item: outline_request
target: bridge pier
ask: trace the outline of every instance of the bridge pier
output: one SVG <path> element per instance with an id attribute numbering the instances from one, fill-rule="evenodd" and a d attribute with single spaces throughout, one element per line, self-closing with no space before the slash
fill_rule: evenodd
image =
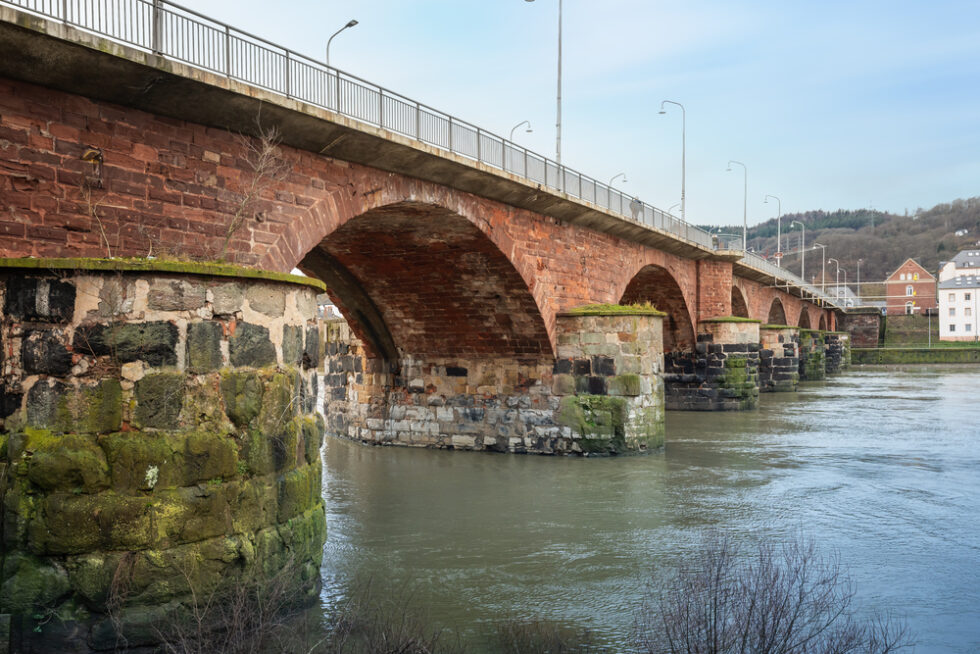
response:
<path id="1" fill-rule="evenodd" d="M 760 320 L 737 317 L 721 317 L 702 320 L 698 325 L 697 343 L 693 352 L 672 352 L 665 356 L 665 393 L 667 410 L 716 411 L 753 409 L 758 405 L 760 348 Z"/>
<path id="2" fill-rule="evenodd" d="M 800 377 L 799 368 L 800 357 L 799 328 L 785 325 L 761 325 L 760 330 L 761 344 L 759 374 L 761 392 L 773 392 L 796 391 Z"/>
<path id="3" fill-rule="evenodd" d="M 330 433 L 366 443 L 540 454 L 571 453 L 597 454 L 639 451 L 663 445 L 662 314 L 652 309 L 619 307 L 618 312 L 607 316 L 602 308 L 559 315 L 557 357 L 548 361 L 526 362 L 504 357 L 475 359 L 403 357 L 394 373 L 379 359 L 368 358 L 364 347 L 341 320 L 327 327 L 326 411 Z"/>
<path id="4" fill-rule="evenodd" d="M 837 374 L 850 367 L 850 336 L 847 332 L 833 331 L 831 332 L 825 332 L 823 336 L 824 340 L 826 353 L 825 358 L 826 374 Z"/>
<path id="5" fill-rule="evenodd" d="M 0 262 L 0 334 L 3 374 L 0 384 L 0 625 L 10 626 L 0 637 L 0 651 L 79 653 L 154 646 L 203 600 L 278 576 L 296 601 L 313 601 L 317 595 L 325 528 L 319 453 L 324 427 L 315 410 L 319 348 L 314 321 L 315 297 L 323 285 L 294 277 L 206 264 L 35 259 Z"/>
<path id="6" fill-rule="evenodd" d="M 799 365 L 800 381 L 820 381 L 826 379 L 826 345 L 821 331 L 808 329 L 800 329 L 800 361 Z"/>

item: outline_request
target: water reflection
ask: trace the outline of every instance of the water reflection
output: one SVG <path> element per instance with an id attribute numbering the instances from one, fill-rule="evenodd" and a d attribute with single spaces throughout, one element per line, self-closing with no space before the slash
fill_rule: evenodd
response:
<path id="1" fill-rule="evenodd" d="M 790 394 L 764 395 L 758 412 L 722 414 L 668 413 L 666 449 L 659 454 L 621 459 L 554 458 L 365 447 L 331 439 L 324 448 L 328 538 L 324 566 L 324 605 L 340 601 L 359 583 L 412 591 L 413 601 L 426 606 L 434 619 L 470 634 L 487 623 L 514 615 L 588 623 L 612 645 L 628 632 L 646 583 L 691 551 L 704 528 L 723 529 L 748 542 L 767 535 L 789 539 L 802 528 L 825 549 L 838 548 L 856 583 L 862 607 L 889 607 L 907 615 L 919 637 L 919 652 L 980 652 L 980 511 L 980 407 L 980 369 L 969 367 L 867 367 Z"/>

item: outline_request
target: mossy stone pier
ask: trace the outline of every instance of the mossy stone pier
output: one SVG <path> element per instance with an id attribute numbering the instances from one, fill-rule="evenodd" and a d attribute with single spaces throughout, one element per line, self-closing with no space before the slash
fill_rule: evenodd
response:
<path id="1" fill-rule="evenodd" d="M 796 391 L 800 377 L 799 370 L 800 353 L 799 328 L 785 325 L 777 325 L 767 324 L 760 327 L 761 344 L 759 374 L 761 392 L 777 392 Z"/>
<path id="2" fill-rule="evenodd" d="M 23 652 L 88 652 L 151 647 L 197 596 L 249 580 L 260 580 L 288 567 L 299 597 L 316 598 L 325 531 L 319 450 L 325 426 L 315 409 L 318 338 L 315 328 L 315 297 L 323 285 L 306 279 L 221 266 L 171 262 L 33 259 L 0 261 L 0 333 L 3 375 L 0 385 L 0 487 L 3 532 L 0 544 L 0 651 Z"/>

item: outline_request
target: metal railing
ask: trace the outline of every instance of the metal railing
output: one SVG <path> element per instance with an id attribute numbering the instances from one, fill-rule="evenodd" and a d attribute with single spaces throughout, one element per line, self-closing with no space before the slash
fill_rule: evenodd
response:
<path id="1" fill-rule="evenodd" d="M 166 0 L 0 0 L 0 4 L 37 14 L 136 48 L 314 105 L 470 159 L 597 206 L 619 216 L 707 248 L 713 248 L 711 234 L 676 217 L 488 131 L 372 83 Z M 777 277 L 793 283 L 803 282 L 774 266 Z"/>

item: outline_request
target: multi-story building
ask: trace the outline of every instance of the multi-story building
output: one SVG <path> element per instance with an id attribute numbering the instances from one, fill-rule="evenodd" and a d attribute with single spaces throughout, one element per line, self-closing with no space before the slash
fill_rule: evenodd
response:
<path id="1" fill-rule="evenodd" d="M 980 295 L 980 275 L 967 275 L 954 277 L 938 283 L 939 316 L 939 332 L 940 340 L 961 341 L 967 340 L 972 341 L 977 340 L 978 332 L 978 295 Z"/>
<path id="2" fill-rule="evenodd" d="M 939 281 L 942 282 L 956 277 L 980 275 L 980 249 L 960 251 L 952 260 L 941 263 L 939 273 Z"/>
<path id="3" fill-rule="evenodd" d="M 924 314 L 937 307 L 936 294 L 936 278 L 913 259 L 909 258 L 890 275 L 886 279 L 887 315 L 918 314 Z"/>

